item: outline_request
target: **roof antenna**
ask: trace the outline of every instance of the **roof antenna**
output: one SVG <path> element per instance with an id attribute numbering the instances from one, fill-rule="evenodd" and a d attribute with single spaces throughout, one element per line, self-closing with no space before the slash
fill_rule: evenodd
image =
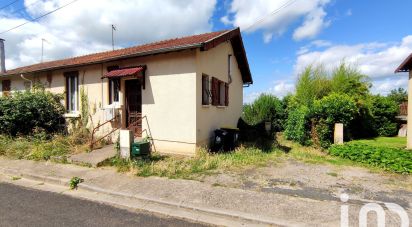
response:
<path id="1" fill-rule="evenodd" d="M 41 62 L 43 62 L 44 50 L 44 42 L 49 43 L 46 39 L 42 38 L 42 45 L 41 49 L 42 47 L 41 52 Z"/>
<path id="2" fill-rule="evenodd" d="M 112 48 L 114 51 L 114 31 L 116 31 L 116 27 L 113 23 L 111 26 L 112 30 Z"/>

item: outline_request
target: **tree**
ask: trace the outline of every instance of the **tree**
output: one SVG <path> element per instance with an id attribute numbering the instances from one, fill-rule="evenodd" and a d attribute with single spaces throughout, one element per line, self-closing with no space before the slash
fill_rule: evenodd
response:
<path id="1" fill-rule="evenodd" d="M 390 99 L 399 105 L 400 104 L 404 102 L 408 101 L 408 95 L 407 91 L 403 88 L 397 88 L 399 89 L 395 89 L 391 90 L 389 94 L 388 93 L 388 98 Z"/>

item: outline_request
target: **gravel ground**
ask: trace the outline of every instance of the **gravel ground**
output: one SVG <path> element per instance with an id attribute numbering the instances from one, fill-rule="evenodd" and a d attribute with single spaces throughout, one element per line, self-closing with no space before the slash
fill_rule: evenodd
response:
<path id="1" fill-rule="evenodd" d="M 340 194 L 345 193 L 349 194 L 350 198 L 356 200 L 363 199 L 397 203 L 405 208 L 409 208 L 409 203 L 412 203 L 412 176 L 386 173 L 371 172 L 370 170 L 358 167 L 336 166 L 328 164 L 314 164 L 297 161 L 293 159 L 288 159 L 280 163 L 266 167 L 249 169 L 238 171 L 221 173 L 216 175 L 211 175 L 203 177 L 201 181 L 217 186 L 223 186 L 270 193 L 275 193 L 319 200 L 339 200 Z"/>

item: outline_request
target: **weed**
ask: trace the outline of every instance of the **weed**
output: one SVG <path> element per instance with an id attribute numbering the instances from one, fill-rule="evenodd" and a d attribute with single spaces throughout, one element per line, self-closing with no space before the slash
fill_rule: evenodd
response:
<path id="1" fill-rule="evenodd" d="M 14 181 L 22 179 L 20 178 L 22 177 L 15 176 L 14 175 L 11 179 Z"/>
<path id="2" fill-rule="evenodd" d="M 76 189 L 78 188 L 78 184 L 79 184 L 85 181 L 84 180 L 84 179 L 77 177 L 72 177 L 70 181 L 69 182 L 69 186 L 71 190 Z"/>
<path id="3" fill-rule="evenodd" d="M 339 176 L 338 175 L 338 174 L 334 172 L 328 172 L 327 175 L 335 177 Z"/>

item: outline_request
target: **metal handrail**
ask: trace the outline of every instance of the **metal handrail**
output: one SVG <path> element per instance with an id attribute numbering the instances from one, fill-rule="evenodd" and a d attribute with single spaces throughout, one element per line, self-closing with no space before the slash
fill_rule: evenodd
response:
<path id="1" fill-rule="evenodd" d="M 89 145 L 91 150 L 93 150 L 95 144 L 113 133 L 121 128 L 121 127 L 113 129 L 108 133 L 101 137 L 95 141 L 94 140 L 95 133 L 96 133 L 99 128 L 108 123 L 114 121 L 118 118 L 118 115 L 116 115 L 116 116 L 109 120 L 101 124 L 99 124 L 92 130 L 91 141 L 90 145 Z M 143 116 L 140 114 L 139 113 L 138 119 L 129 125 L 126 129 L 130 130 L 131 127 L 136 125 L 137 124 L 139 120 L 141 120 L 145 119 L 147 125 L 148 131 L 146 129 L 142 130 L 142 134 L 145 130 L 147 135 L 147 132 L 149 132 L 149 138 L 151 141 L 151 143 L 155 152 L 156 152 L 156 148 L 152 136 L 150 128 L 148 121 L 147 116 Z"/>
<path id="2" fill-rule="evenodd" d="M 116 131 L 120 129 L 120 127 L 118 128 L 116 128 L 111 131 L 100 138 L 96 140 L 94 140 L 95 133 L 96 133 L 99 128 L 111 122 L 116 120 L 118 117 L 118 115 L 117 115 L 112 118 L 113 119 L 108 120 L 105 122 L 101 124 L 98 124 L 92 131 L 91 138 L 91 142 L 89 146 L 92 151 L 93 149 L 95 144 L 108 136 Z"/>
<path id="3" fill-rule="evenodd" d="M 143 116 L 140 114 L 139 118 L 127 127 L 127 129 L 131 130 L 130 129 L 130 127 L 134 126 L 139 122 L 137 121 L 145 119 L 146 121 L 147 129 L 149 130 L 144 129 L 143 131 L 142 129 L 142 135 L 145 130 L 147 135 L 147 132 L 149 132 L 149 140 L 150 140 L 154 150 L 156 153 L 156 148 L 154 142 L 154 140 L 151 133 L 150 127 L 148 121 L 147 115 Z M 135 136 L 134 136 L 135 138 L 137 137 Z"/>

